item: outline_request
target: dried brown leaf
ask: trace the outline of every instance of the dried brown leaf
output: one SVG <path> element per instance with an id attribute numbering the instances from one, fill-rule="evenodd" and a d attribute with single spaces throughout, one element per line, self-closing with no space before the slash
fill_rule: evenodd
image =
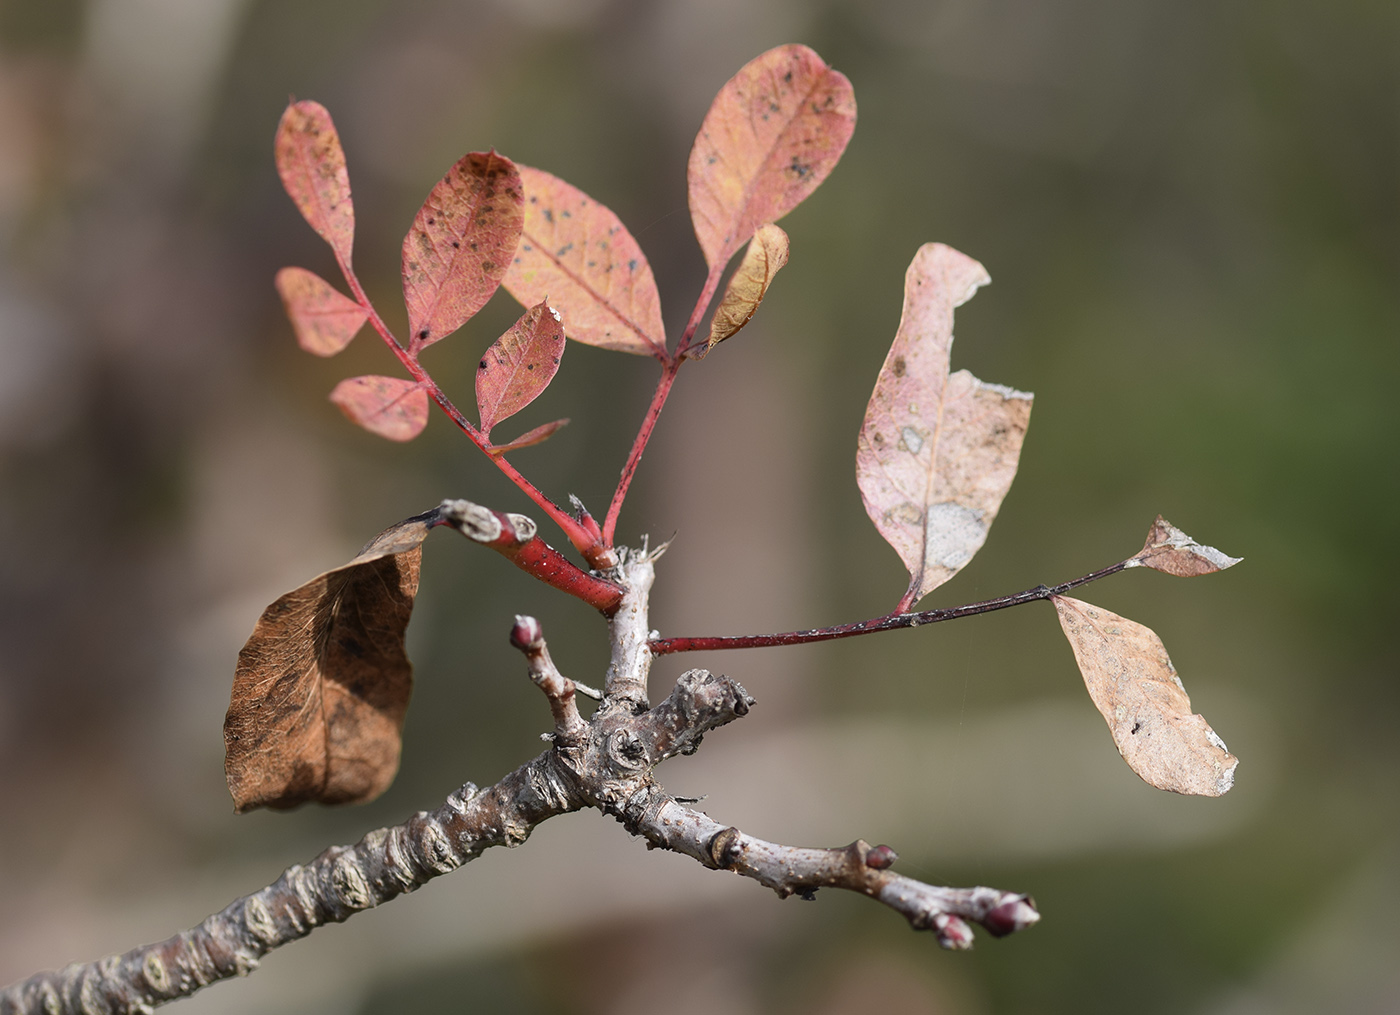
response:
<path id="1" fill-rule="evenodd" d="M 650 265 L 635 239 L 611 210 L 566 182 L 542 170 L 518 166 L 525 195 L 523 235 L 502 285 L 523 305 L 531 306 L 546 298 L 562 312 L 568 338 L 598 347 L 642 355 L 664 356 L 666 342 L 657 288 Z"/>
<path id="2" fill-rule="evenodd" d="M 713 269 L 727 261 L 761 223 L 777 221 L 810 195 L 837 164 L 855 128 L 856 106 L 850 82 L 807 46 L 792 44 L 773 49 L 752 60 L 721 88 L 702 124 L 689 157 L 687 175 L 690 207 L 695 230 L 708 265 Z"/>
<path id="3" fill-rule="evenodd" d="M 567 418 L 561 418 L 531 429 L 513 440 L 503 444 L 491 445 L 487 450 L 488 454 L 495 456 L 504 454 L 542 443 L 571 421 Z"/>
<path id="4" fill-rule="evenodd" d="M 275 161 L 285 189 L 312 228 L 328 242 L 342 265 L 350 265 L 354 233 L 354 212 L 344 154 L 335 128 L 327 109 L 310 100 L 291 103 L 282 116 L 275 139 Z"/>
<path id="5" fill-rule="evenodd" d="M 410 321 L 410 344 L 418 349 L 446 338 L 482 308 L 499 287 L 519 243 L 523 221 L 523 201 L 520 178 L 512 162 L 494 151 L 464 155 L 431 191 L 404 240 L 402 251 L 403 288 Z"/>
<path id="6" fill-rule="evenodd" d="M 476 392 L 482 433 L 488 438 L 494 426 L 527 406 L 545 390 L 556 374 L 564 351 L 565 337 L 560 315 L 546 302 L 542 301 L 529 309 L 482 355 L 476 375 Z"/>
<path id="7" fill-rule="evenodd" d="M 319 356 L 331 356 L 343 350 L 355 336 L 366 320 L 367 314 L 359 304 L 342 294 L 313 272 L 297 267 L 285 267 L 276 274 L 275 283 L 302 349 Z"/>
<path id="8" fill-rule="evenodd" d="M 397 524 L 379 535 L 351 562 L 322 574 L 274 602 L 263 613 L 238 658 L 230 706 L 224 725 L 226 779 L 239 813 L 259 807 L 288 808 L 310 801 L 332 804 L 363 802 L 375 798 L 391 784 L 399 763 L 402 726 L 412 687 L 411 665 L 404 650 L 404 636 L 418 587 L 422 541 L 438 518 L 437 510 Z"/>
<path id="9" fill-rule="evenodd" d="M 1136 774 L 1154 787 L 1185 795 L 1219 796 L 1231 789 L 1238 761 L 1200 714 L 1192 714 L 1190 700 L 1159 637 L 1150 629 L 1085 602 L 1064 596 L 1053 596 L 1053 601 L 1092 700 L 1107 722 L 1121 755 Z"/>
<path id="10" fill-rule="evenodd" d="M 789 240 L 787 234 L 774 224 L 768 223 L 758 227 L 738 267 L 729 282 L 723 297 L 713 317 L 706 351 L 740 331 L 751 319 L 761 303 L 776 273 L 787 263 L 789 254 Z"/>
<path id="11" fill-rule="evenodd" d="M 345 380 L 338 384 L 329 397 L 351 421 L 371 432 L 388 439 L 401 442 L 413 439 L 425 428 L 428 416 L 428 397 L 425 389 L 413 381 L 393 377 L 366 375 Z"/>
<path id="12" fill-rule="evenodd" d="M 912 579 L 904 604 L 909 606 L 957 573 L 979 549 L 1015 476 L 1033 395 L 978 380 L 965 370 L 949 374 L 954 309 L 990 280 L 981 264 L 943 244 L 927 244 L 918 251 L 906 274 L 904 308 L 899 330 L 878 377 L 858 439 L 857 479 L 868 515 L 908 567 Z"/>
<path id="13" fill-rule="evenodd" d="M 1186 577 L 1209 574 L 1231 567 L 1242 559 L 1231 557 L 1213 547 L 1200 544 L 1159 515 L 1150 530 L 1142 551 L 1124 563 L 1126 567 L 1146 566 L 1175 576 Z"/>

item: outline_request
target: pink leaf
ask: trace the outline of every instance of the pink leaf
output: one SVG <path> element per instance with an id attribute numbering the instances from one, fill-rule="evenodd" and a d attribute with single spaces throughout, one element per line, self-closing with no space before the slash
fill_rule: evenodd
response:
<path id="1" fill-rule="evenodd" d="M 526 311 L 518 321 L 489 348 L 479 363 L 476 379 L 476 391 L 482 431 L 488 438 L 491 430 L 496 424 L 524 408 L 544 391 L 556 374 L 564 350 L 565 338 L 560 316 L 547 302 L 541 302 Z"/>
<path id="2" fill-rule="evenodd" d="M 1202 716 L 1191 712 L 1191 702 L 1158 636 L 1150 629 L 1085 602 L 1064 596 L 1053 596 L 1054 604 L 1092 700 L 1107 722 L 1122 757 L 1143 780 L 1160 789 L 1189 795 L 1220 796 L 1232 788 L 1237 760 Z"/>
<path id="3" fill-rule="evenodd" d="M 562 180 L 542 170 L 518 166 L 525 193 L 523 236 L 503 284 L 526 307 L 548 298 L 564 317 L 568 337 L 586 344 L 629 353 L 665 356 L 665 338 L 658 293 L 652 271 L 639 245 L 611 210 Z"/>
<path id="4" fill-rule="evenodd" d="M 571 421 L 567 418 L 561 418 L 531 429 L 515 439 L 504 444 L 490 446 L 487 450 L 490 455 L 497 456 L 542 443 L 564 426 Z"/>
<path id="5" fill-rule="evenodd" d="M 405 299 L 409 314 L 411 347 L 417 350 L 445 338 L 480 310 L 499 287 L 520 240 L 523 219 L 521 184 L 516 168 L 508 159 L 495 153 L 469 153 L 456 163 L 430 193 L 405 238 L 402 253 L 402 271 Z"/>
<path id="6" fill-rule="evenodd" d="M 942 244 L 928 244 L 919 249 L 906 274 L 904 308 L 899 330 L 878 377 L 858 439 L 857 478 L 867 513 L 910 570 L 911 583 L 903 604 L 906 608 L 957 573 L 980 548 L 1015 475 L 1032 401 L 1031 394 L 981 382 L 965 370 L 949 375 L 954 309 L 990 280 L 981 264 Z"/>
<path id="7" fill-rule="evenodd" d="M 425 390 L 413 381 L 392 377 L 370 375 L 347 379 L 338 384 L 329 397 L 350 420 L 373 433 L 394 441 L 408 441 L 417 436 L 425 427 L 428 414 L 428 397 Z"/>
<path id="8" fill-rule="evenodd" d="M 354 234 L 354 212 L 344 155 L 335 127 L 327 110 L 314 100 L 291 103 L 281 118 L 275 139 L 275 159 L 284 187 L 312 228 L 329 243 L 342 266 L 350 265 Z"/>
<path id="9" fill-rule="evenodd" d="M 275 283 L 302 349 L 319 356 L 332 356 L 344 349 L 367 320 L 366 312 L 354 301 L 343 295 L 316 274 L 300 267 L 285 267 L 276 274 Z"/>
<path id="10" fill-rule="evenodd" d="M 720 90 L 704 120 L 688 160 L 689 203 L 696 234 L 710 268 L 722 265 L 752 236 L 758 225 L 780 219 L 814 191 L 838 162 L 855 128 L 856 106 L 850 82 L 804 45 L 786 45 L 766 52 L 747 64 Z"/>

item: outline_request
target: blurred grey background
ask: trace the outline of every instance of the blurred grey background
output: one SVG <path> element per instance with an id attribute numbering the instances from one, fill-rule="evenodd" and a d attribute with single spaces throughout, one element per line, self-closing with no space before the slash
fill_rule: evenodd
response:
<path id="1" fill-rule="evenodd" d="M 0 4 L 0 956 L 0 982 L 169 936 L 322 849 L 437 803 L 463 780 L 488 783 L 537 751 L 548 713 L 505 638 L 516 611 L 539 615 L 564 671 L 596 683 L 606 648 L 598 618 L 447 532 L 431 539 L 410 644 L 419 677 L 398 782 L 371 806 L 235 817 L 223 782 L 221 728 L 235 655 L 263 605 L 445 495 L 526 511 L 528 503 L 439 416 L 416 443 L 395 446 L 352 428 L 324 398 L 341 377 L 392 368 L 372 334 L 328 362 L 298 352 L 270 282 L 285 263 L 332 275 L 330 254 L 279 189 L 271 136 L 289 94 L 326 103 L 343 134 L 358 213 L 357 268 L 391 325 L 403 323 L 397 279 L 400 237 L 435 177 L 463 152 L 491 147 L 562 176 L 618 211 L 650 255 L 674 334 L 704 278 L 685 203 L 684 160 L 713 93 L 747 60 L 779 42 L 805 41 L 854 81 L 861 120 L 843 163 L 785 223 L 793 257 L 749 330 L 682 375 L 624 514 L 619 535 L 676 539 L 659 570 L 653 623 L 666 634 L 759 633 L 884 613 L 904 590 L 903 568 L 865 518 L 853 479 L 854 433 L 899 316 L 903 270 L 920 242 L 943 240 L 986 263 L 996 282 L 959 311 L 955 366 L 1038 394 L 1020 475 L 982 553 L 926 605 L 950 605 L 1073 577 L 1134 552 L 1156 512 L 1246 563 L 1207 580 L 1127 573 L 1083 593 L 1161 634 L 1198 708 L 1242 759 L 1235 790 L 1216 801 L 1153 792 L 1120 762 L 1047 606 L 826 646 L 662 660 L 657 693 L 690 664 L 734 673 L 760 700 L 752 715 L 662 770 L 668 786 L 759 836 L 807 844 L 890 842 L 912 876 L 1033 892 L 1045 919 L 1026 934 L 948 955 L 878 905 L 831 893 L 796 901 L 642 846 L 596 813 L 567 816 L 411 896 L 271 955 L 257 974 L 186 1001 L 184 1012 L 653 1012 L 982 1013 L 1186 1012 L 1243 1015 L 1400 1010 L 1395 502 L 1400 492 L 1400 5 L 1372 0 L 1068 0 L 721 0 L 3 0 Z M 556 385 L 519 420 L 520 429 L 566 414 L 574 424 L 516 462 L 557 500 L 574 491 L 601 515 L 657 373 L 653 362 L 571 345 Z M 503 292 L 460 334 L 427 354 L 436 376 L 469 405 L 473 362 L 519 312 Z"/>

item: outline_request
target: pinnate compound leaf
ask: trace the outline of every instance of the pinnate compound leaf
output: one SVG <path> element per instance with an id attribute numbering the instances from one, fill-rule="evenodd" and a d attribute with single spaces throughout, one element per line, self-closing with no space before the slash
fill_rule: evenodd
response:
<path id="1" fill-rule="evenodd" d="M 306 100 L 290 104 L 281 118 L 275 140 L 275 161 L 284 186 L 308 223 L 332 248 L 342 266 L 350 265 L 354 234 L 354 212 L 345 159 L 338 135 L 328 111 L 317 102 Z"/>
<path id="2" fill-rule="evenodd" d="M 1034 396 L 1002 386 L 984 383 L 963 369 L 949 375 L 954 310 L 990 279 L 980 263 L 942 244 L 927 244 L 919 249 L 906 274 L 904 308 L 897 335 L 878 377 L 858 438 L 856 469 L 858 483 L 868 515 L 910 570 L 911 581 L 905 604 L 910 605 L 957 573 L 982 545 L 1015 475 Z"/>
<path id="3" fill-rule="evenodd" d="M 522 304 L 530 307 L 547 297 L 563 314 L 569 339 L 616 351 L 664 357 L 666 342 L 657 287 L 647 259 L 634 238 L 611 210 L 566 182 L 542 170 L 518 166 L 525 194 L 523 235 L 502 285 Z"/>
<path id="4" fill-rule="evenodd" d="M 324 357 L 335 355 L 346 347 L 366 321 L 367 315 L 360 305 L 342 294 L 313 272 L 297 267 L 287 267 L 280 270 L 275 277 L 275 284 L 296 334 L 298 343 L 303 350 Z"/>
<path id="5" fill-rule="evenodd" d="M 565 337 L 560 315 L 545 300 L 526 311 L 518 321 L 489 348 L 480 360 L 476 376 L 476 392 L 482 432 L 489 438 L 490 431 L 498 423 L 523 409 L 542 393 L 556 374 L 564 351 Z"/>
<path id="6" fill-rule="evenodd" d="M 712 320 L 706 351 L 735 334 L 747 324 L 759 307 L 775 275 L 788 262 L 789 242 L 787 234 L 775 225 L 768 223 L 759 227 L 750 242 L 747 250 L 730 281 Z"/>
<path id="7" fill-rule="evenodd" d="M 1146 566 L 1174 576 L 1187 577 L 1213 573 L 1231 567 L 1242 559 L 1228 556 L 1216 548 L 1200 544 L 1159 515 L 1150 530 L 1142 551 L 1126 562 L 1127 567 Z"/>
<path id="8" fill-rule="evenodd" d="M 495 456 L 501 455 L 542 443 L 570 422 L 570 418 L 561 418 L 531 429 L 519 437 L 504 444 L 492 445 L 486 449 L 488 454 Z"/>
<path id="9" fill-rule="evenodd" d="M 447 337 L 481 309 L 499 287 L 519 243 L 523 220 L 523 203 L 520 178 L 511 160 L 494 152 L 466 154 L 431 191 L 404 240 L 402 252 L 402 277 L 410 325 L 410 345 L 417 350 Z"/>
<path id="10" fill-rule="evenodd" d="M 1232 787 L 1238 762 L 1202 716 L 1192 713 L 1190 700 L 1159 637 L 1150 629 L 1085 602 L 1064 596 L 1052 597 L 1063 630 L 1071 646 L 1091 698 L 1107 722 L 1121 755 L 1136 774 L 1156 788 L 1182 794 L 1220 797 Z"/>
<path id="11" fill-rule="evenodd" d="M 794 44 L 771 49 L 744 66 L 718 93 L 700 128 L 689 158 L 687 174 L 690 207 L 697 238 L 712 271 L 729 260 L 762 223 L 776 221 L 809 196 L 836 166 L 855 128 L 856 106 L 850 82 L 808 47 Z"/>
<path id="12" fill-rule="evenodd" d="M 412 668 L 404 649 L 404 636 L 418 588 L 422 542 L 437 519 L 437 510 L 399 523 L 379 535 L 351 562 L 322 574 L 272 603 L 263 613 L 238 658 L 231 702 L 224 724 L 226 779 L 237 810 L 242 813 L 259 807 L 288 808 L 310 801 L 332 804 L 363 802 L 375 798 L 391 784 L 399 764 L 402 726 L 412 687 Z"/>
<path id="13" fill-rule="evenodd" d="M 413 439 L 425 428 L 428 415 L 428 397 L 426 391 L 413 381 L 392 377 L 369 375 L 347 379 L 338 384 L 329 397 L 351 421 L 371 432 L 391 440 L 402 442 Z"/>

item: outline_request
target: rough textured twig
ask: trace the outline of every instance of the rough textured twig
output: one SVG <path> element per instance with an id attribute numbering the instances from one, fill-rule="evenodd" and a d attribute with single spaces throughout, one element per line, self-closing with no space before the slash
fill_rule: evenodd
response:
<path id="1" fill-rule="evenodd" d="M 821 887 L 862 892 L 901 913 L 915 929 L 930 929 L 945 948 L 967 948 L 972 941 L 971 921 L 998 936 L 1029 926 L 1039 918 L 1032 901 L 1023 895 L 983 887 L 960 889 L 929 886 L 890 871 L 894 851 L 859 840 L 834 850 L 785 846 L 756 838 L 678 802 L 655 781 L 654 766 L 669 757 L 696 752 L 704 734 L 747 714 L 755 701 L 735 679 L 697 668 L 683 673 L 665 699 L 651 708 L 646 691 L 652 658 L 647 625 L 648 596 L 658 552 L 621 550 L 612 576 L 625 593 L 609 622 L 612 650 L 601 706 L 585 721 L 577 710 L 574 682 L 561 674 L 550 659 L 540 625 L 531 617 L 518 617 L 510 638 L 526 657 L 528 672 L 549 702 L 554 721 L 552 748 L 482 792 L 468 782 L 435 811 L 421 812 L 402 825 L 370 833 L 355 846 L 330 848 L 306 866 L 292 866 L 273 885 L 235 901 L 191 931 L 122 954 L 41 974 L 0 991 L 0 1015 L 103 1015 L 147 1011 L 221 979 L 251 972 L 266 952 L 414 889 L 472 860 L 490 846 L 519 846 L 541 820 L 590 806 L 610 814 L 653 846 L 684 854 L 711 868 L 733 871 L 786 895 L 810 896 Z"/>

